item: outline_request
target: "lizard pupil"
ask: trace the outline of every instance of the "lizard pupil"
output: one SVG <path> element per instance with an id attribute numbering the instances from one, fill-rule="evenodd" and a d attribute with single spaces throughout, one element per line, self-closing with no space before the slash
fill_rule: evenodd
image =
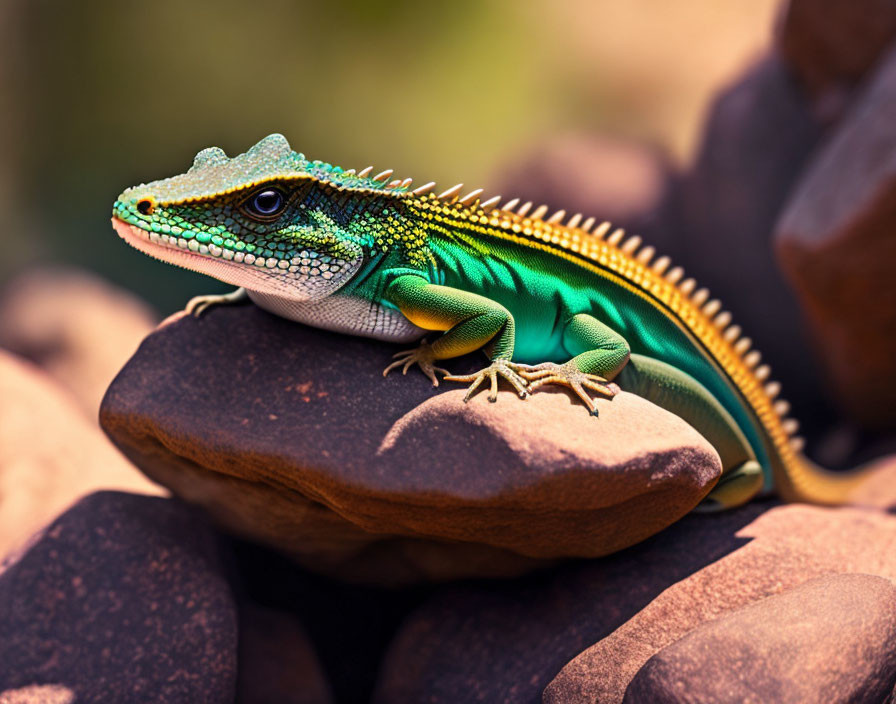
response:
<path id="1" fill-rule="evenodd" d="M 280 210 L 284 202 L 284 198 L 279 191 L 272 189 L 268 189 L 258 193 L 253 197 L 251 205 L 253 210 L 259 214 L 265 216 L 269 216 L 274 214 Z"/>

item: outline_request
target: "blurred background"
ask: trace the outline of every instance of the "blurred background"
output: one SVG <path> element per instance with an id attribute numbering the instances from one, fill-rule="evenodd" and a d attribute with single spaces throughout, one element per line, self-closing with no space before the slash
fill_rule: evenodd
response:
<path id="1" fill-rule="evenodd" d="M 156 263 L 119 242 L 109 224 L 110 205 L 124 187 L 184 171 L 200 148 L 216 144 L 233 156 L 271 132 L 281 132 L 304 154 L 349 167 L 375 166 L 447 186 L 462 181 L 474 187 L 503 182 L 501 167 L 550 136 L 573 133 L 600 133 L 645 141 L 682 165 L 692 158 L 709 97 L 768 45 L 776 2 L 769 0 L 612 1 L 607 0 L 454 2 L 442 5 L 401 0 L 328 3 L 222 0 L 212 5 L 161 0 L 152 3 L 97 0 L 78 2 L 4 0 L 0 13 L 0 81 L 4 105 L 0 128 L 0 245 L 8 255 L 0 260 L 0 283 L 36 262 L 66 263 L 85 268 L 130 289 L 164 313 L 179 309 L 190 295 L 222 290 L 217 282 Z"/>

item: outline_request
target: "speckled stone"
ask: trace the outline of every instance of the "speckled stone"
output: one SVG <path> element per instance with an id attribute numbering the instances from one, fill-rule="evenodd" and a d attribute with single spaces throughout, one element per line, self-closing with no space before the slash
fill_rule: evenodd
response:
<path id="1" fill-rule="evenodd" d="M 622 701 L 626 688 L 641 668 L 655 654 L 705 624 L 771 596 L 781 594 L 812 579 L 843 573 L 864 573 L 896 581 L 896 516 L 882 512 L 849 508 L 834 509 L 791 504 L 769 510 L 731 536 L 740 546 L 720 559 L 707 561 L 707 565 L 665 590 L 613 632 L 582 652 L 561 670 L 544 693 L 545 704 Z M 819 631 L 811 631 L 800 646 L 823 659 L 831 655 L 831 643 L 815 643 Z M 732 688 L 737 686 L 738 670 L 729 667 Z M 689 549 L 699 553 L 704 539 L 694 542 Z M 761 647 L 773 647 L 777 641 L 769 636 Z M 882 624 L 888 617 L 879 610 L 875 617 Z M 836 637 L 833 629 L 828 637 Z"/>
<path id="2" fill-rule="evenodd" d="M 514 575 L 558 558 L 596 556 L 619 550 L 658 532 L 691 510 L 712 487 L 720 473 L 718 456 L 705 440 L 679 418 L 630 393 L 599 401 L 600 418 L 591 417 L 568 393 L 539 392 L 525 402 L 506 389 L 492 405 L 482 393 L 465 406 L 462 386 L 448 383 L 435 390 L 419 371 L 383 378 L 382 372 L 397 346 L 309 328 L 269 315 L 250 305 L 214 309 L 201 318 L 182 317 L 151 334 L 111 386 L 101 409 L 101 425 L 124 453 L 149 476 L 190 501 L 201 503 L 229 530 L 283 550 L 311 568 L 334 575 L 378 583 L 399 583 L 464 576 Z M 473 355 L 446 364 L 461 373 L 484 365 L 484 356 Z"/>
<path id="3" fill-rule="evenodd" d="M 28 688 L 43 687 L 58 699 L 68 690 L 78 703 L 146 701 L 161 702 L 233 702 L 237 659 L 237 616 L 230 590 L 222 574 L 213 534 L 193 510 L 174 500 L 102 491 L 83 499 L 47 527 L 0 574 L 0 698 L 28 694 Z"/>
<path id="4" fill-rule="evenodd" d="M 896 639 L 896 586 L 889 579 L 863 574 L 840 574 L 820 577 L 777 595 L 771 596 L 704 624 L 654 655 L 640 670 L 627 689 L 623 704 L 674 704 L 690 702 L 713 702 L 717 704 L 775 704 L 883 702 L 896 686 L 896 650 L 891 646 Z"/>
<path id="5" fill-rule="evenodd" d="M 718 515 L 691 515 L 644 543 L 607 558 L 569 565 L 511 582 L 445 586 L 407 617 L 385 657 L 374 701 L 383 704 L 468 701 L 565 704 L 621 702 L 629 683 L 652 656 L 706 623 L 818 577 L 851 571 L 896 580 L 896 516 L 881 511 L 850 508 L 835 509 L 758 502 Z M 833 643 L 813 645 L 817 632 L 801 642 L 806 652 L 828 658 Z M 868 603 L 879 626 L 892 618 L 880 599 Z M 879 645 L 884 628 L 867 630 Z M 740 671 L 728 667 L 734 688 Z M 773 646 L 780 641 L 770 638 L 763 645 Z"/>

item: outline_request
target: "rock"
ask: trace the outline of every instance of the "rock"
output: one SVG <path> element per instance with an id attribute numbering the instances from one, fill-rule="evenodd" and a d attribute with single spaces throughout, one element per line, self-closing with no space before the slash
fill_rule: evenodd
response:
<path id="1" fill-rule="evenodd" d="M 869 475 L 867 480 L 859 485 L 848 498 L 849 504 L 886 510 L 896 513 L 896 455 L 891 455 L 869 463 Z"/>
<path id="2" fill-rule="evenodd" d="M 101 408 L 101 424 L 120 449 L 145 472 L 183 498 L 205 505 L 220 523 L 232 531 L 283 550 L 311 568 L 346 578 L 401 583 L 423 579 L 517 574 L 554 558 L 602 555 L 638 542 L 680 518 L 703 498 L 721 473 L 717 454 L 682 420 L 629 393 L 599 402 L 600 418 L 592 417 L 567 393 L 540 392 L 525 402 L 506 389 L 494 405 L 481 394 L 464 406 L 462 386 L 447 384 L 435 390 L 419 372 L 382 378 L 382 370 L 396 348 L 384 343 L 312 329 L 271 316 L 252 306 L 217 308 L 201 318 L 183 317 L 151 334 L 111 386 Z M 482 367 L 484 358 L 474 355 L 448 363 L 458 373 Z"/>
<path id="3" fill-rule="evenodd" d="M 782 11 L 777 24 L 775 41 L 779 54 L 812 95 L 817 99 L 844 103 L 851 89 L 862 80 L 879 59 L 896 36 L 896 5 L 890 0 L 792 0 L 782 4 Z"/>
<path id="4" fill-rule="evenodd" d="M 239 692 L 270 693 L 269 701 L 288 702 L 290 697 L 312 700 L 314 692 L 322 692 L 320 701 L 368 702 L 376 680 L 382 655 L 401 621 L 432 587 L 426 586 L 407 589 L 382 588 L 353 584 L 312 573 L 279 553 L 239 539 L 228 540 L 244 600 L 250 599 L 248 614 L 245 605 L 242 612 L 242 632 L 252 628 L 257 636 L 255 667 L 245 658 L 247 649 L 243 647 L 238 684 Z M 268 633 L 278 645 L 278 654 L 270 653 L 265 647 Z M 265 619 L 256 617 L 258 607 L 251 604 L 264 604 Z M 269 677 L 273 682 L 258 689 L 262 677 Z M 262 657 L 270 657 L 272 662 L 264 665 Z M 293 693 L 285 691 L 294 685 Z"/>
<path id="5" fill-rule="evenodd" d="M 761 60 L 733 85 L 720 93 L 712 105 L 695 162 L 683 180 L 680 205 L 681 241 L 667 254 L 723 303 L 772 368 L 805 431 L 811 437 L 837 414 L 827 407 L 812 345 L 804 331 L 804 320 L 795 297 L 777 263 L 771 240 L 771 231 L 791 189 L 823 133 L 810 108 L 779 60 L 772 56 Z"/>
<path id="6" fill-rule="evenodd" d="M 565 208 L 570 216 L 577 212 L 635 230 L 656 248 L 663 248 L 671 237 L 667 222 L 662 228 L 657 221 L 658 212 L 675 186 L 669 159 L 658 149 L 634 141 L 598 135 L 567 133 L 546 139 L 503 166 L 495 176 L 492 192 L 504 194 L 506 200 L 517 196 L 523 202 L 545 203 L 555 210 Z"/>
<path id="7" fill-rule="evenodd" d="M 74 693 L 66 687 L 55 685 L 30 685 L 21 688 L 11 689 L 0 692 L 0 704 L 74 704 L 75 700 Z"/>
<path id="8" fill-rule="evenodd" d="M 846 412 L 867 427 L 896 430 L 896 372 L 892 363 L 896 355 L 896 284 L 892 272 L 896 249 L 896 134 L 888 117 L 896 110 L 896 49 L 886 57 L 868 90 L 860 97 L 831 140 L 821 150 L 801 180 L 776 227 L 775 238 L 781 261 L 797 292 L 813 328 L 817 353 L 824 360 L 828 375 L 827 386 L 833 388 Z"/>
<path id="9" fill-rule="evenodd" d="M 0 295 L 0 346 L 34 362 L 71 392 L 92 420 L 96 417 L 100 401 L 109 383 L 146 334 L 153 328 L 156 317 L 148 307 L 123 290 L 113 286 L 90 274 L 73 269 L 47 267 L 28 270 L 8 282 Z"/>
<path id="10" fill-rule="evenodd" d="M 386 655 L 374 701 L 392 704 L 423 701 L 464 701 L 541 702 L 551 704 L 585 702 L 621 702 L 631 680 L 653 655 L 708 621 L 821 576 L 858 571 L 896 579 L 896 515 L 854 508 L 827 508 L 756 503 L 717 515 L 690 515 L 648 541 L 612 556 L 557 568 L 510 582 L 443 587 L 406 619 Z"/>
<path id="11" fill-rule="evenodd" d="M 700 626 L 649 659 L 629 685 L 623 701 L 627 704 L 671 704 L 681 702 L 776 702 L 785 703 L 820 702 L 835 704 L 857 702 L 883 702 L 896 686 L 896 651 L 892 647 L 896 634 L 896 586 L 887 579 L 863 574 L 841 574 L 816 578 L 776 596 L 768 597 Z"/>
<path id="12" fill-rule="evenodd" d="M 704 624 L 767 597 L 784 592 L 817 577 L 849 572 L 874 574 L 893 581 L 896 575 L 896 515 L 850 508 L 836 509 L 791 505 L 770 510 L 735 534 L 742 546 L 665 590 L 614 632 L 587 649 L 566 665 L 545 691 L 545 703 L 619 702 L 632 679 L 648 660 L 658 652 Z M 830 651 L 816 643 L 816 652 L 825 657 Z M 739 673 L 732 671 L 730 676 L 735 680 Z M 700 550 L 699 543 L 690 549 Z"/>
<path id="13" fill-rule="evenodd" d="M 51 524 L 0 575 L 0 692 L 37 687 L 64 687 L 71 691 L 76 702 L 140 701 L 175 702 L 200 701 L 233 702 L 236 671 L 237 625 L 235 604 L 221 570 L 214 535 L 195 514 L 177 501 L 102 491 L 85 498 Z"/>
<path id="14" fill-rule="evenodd" d="M 425 701 L 440 702 L 471 701 L 518 703 L 540 702 L 544 689 L 567 662 L 594 643 L 609 635 L 666 589 L 740 546 L 736 533 L 765 509 L 757 503 L 716 515 L 692 514 L 648 541 L 612 556 L 546 571 L 515 580 L 443 587 L 407 617 L 384 657 L 374 702 L 381 704 L 408 704 Z"/>
<path id="15" fill-rule="evenodd" d="M 241 704 L 326 704 L 334 700 L 316 654 L 301 623 L 289 612 L 266 608 L 252 604 L 244 604 L 240 610 L 239 665 L 236 700 Z"/>
<path id="16" fill-rule="evenodd" d="M 0 490 L 0 558 L 81 496 L 101 488 L 118 488 L 144 493 L 159 493 L 160 489 L 145 478 L 117 452 L 92 422 L 86 419 L 69 395 L 44 374 L 27 363 L 0 350 Z"/>

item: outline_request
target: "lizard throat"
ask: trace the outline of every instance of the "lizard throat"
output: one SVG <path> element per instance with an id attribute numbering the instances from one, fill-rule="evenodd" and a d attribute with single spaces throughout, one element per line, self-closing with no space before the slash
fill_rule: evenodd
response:
<path id="1" fill-rule="evenodd" d="M 236 252 L 211 245 L 199 244 L 195 241 L 146 230 L 113 217 L 112 224 L 119 236 L 135 248 L 152 257 L 180 267 L 210 276 L 226 283 L 252 291 L 296 301 L 318 300 L 332 294 L 348 281 L 361 265 L 361 257 L 350 261 L 322 255 L 314 251 L 304 249 L 289 260 L 266 259 L 242 252 Z"/>

